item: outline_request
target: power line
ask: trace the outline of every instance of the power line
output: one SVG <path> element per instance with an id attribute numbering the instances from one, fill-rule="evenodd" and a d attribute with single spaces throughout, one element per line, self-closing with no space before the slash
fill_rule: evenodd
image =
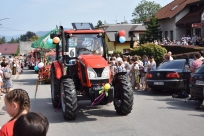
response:
<path id="1" fill-rule="evenodd" d="M 26 30 L 21 30 L 10 28 L 8 28 L 0 26 L 0 28 L 8 29 L 8 30 L 21 31 L 28 31 Z"/>

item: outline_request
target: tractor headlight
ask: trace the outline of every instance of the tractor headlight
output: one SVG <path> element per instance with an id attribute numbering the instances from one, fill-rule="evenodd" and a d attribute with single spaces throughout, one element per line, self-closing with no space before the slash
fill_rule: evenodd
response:
<path id="1" fill-rule="evenodd" d="M 89 79 L 94 78 L 98 77 L 97 76 L 96 72 L 91 68 L 89 67 L 88 66 L 87 71 Z"/>
<path id="2" fill-rule="evenodd" d="M 110 72 L 108 65 L 107 67 L 105 67 L 102 73 L 101 77 L 104 78 L 109 78 L 109 73 L 110 75 L 109 71 Z"/>

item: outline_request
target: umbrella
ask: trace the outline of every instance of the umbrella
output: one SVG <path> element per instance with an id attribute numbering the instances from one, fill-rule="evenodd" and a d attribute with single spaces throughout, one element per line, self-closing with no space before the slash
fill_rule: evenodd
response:
<path id="1" fill-rule="evenodd" d="M 55 34 L 59 32 L 59 30 L 57 29 L 55 29 L 51 31 L 45 35 L 41 37 L 32 43 L 31 46 L 33 48 L 45 48 L 49 46 L 46 44 L 47 39 L 51 38 L 50 37 L 50 34 Z"/>

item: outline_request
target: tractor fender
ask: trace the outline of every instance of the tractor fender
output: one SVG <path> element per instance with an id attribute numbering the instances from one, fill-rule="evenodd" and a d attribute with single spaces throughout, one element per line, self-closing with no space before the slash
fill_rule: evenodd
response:
<path id="1" fill-rule="evenodd" d="M 118 72 L 120 73 L 116 73 L 114 76 L 113 80 L 112 81 L 112 85 L 115 85 L 115 81 L 116 83 L 115 79 L 116 77 L 122 75 L 124 75 L 128 72 Z"/>
<path id="2" fill-rule="evenodd" d="M 63 75 L 62 69 L 61 65 L 57 62 L 53 62 L 53 65 L 55 69 L 55 70 L 56 77 L 59 81 L 60 79 Z"/>

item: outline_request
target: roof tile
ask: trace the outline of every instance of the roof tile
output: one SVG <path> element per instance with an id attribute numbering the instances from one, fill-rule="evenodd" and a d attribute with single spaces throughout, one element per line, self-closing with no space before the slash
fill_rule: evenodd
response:
<path id="1" fill-rule="evenodd" d="M 17 43 L 13 44 L 0 44 L 0 53 L 3 55 L 12 54 L 16 54 L 19 44 Z"/>
<path id="2" fill-rule="evenodd" d="M 174 17 L 174 16 L 186 7 L 186 5 L 196 2 L 198 2 L 201 0 L 175 0 L 173 1 L 162 8 L 156 13 L 156 17 L 159 19 L 163 19 L 170 18 Z"/>

